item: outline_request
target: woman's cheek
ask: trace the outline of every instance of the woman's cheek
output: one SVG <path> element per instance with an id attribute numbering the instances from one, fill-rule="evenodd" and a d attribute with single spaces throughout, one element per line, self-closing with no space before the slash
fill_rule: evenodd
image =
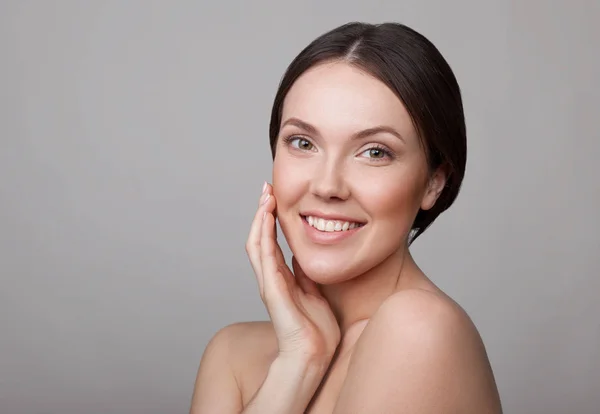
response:
<path id="1" fill-rule="evenodd" d="M 292 204 L 299 198 L 303 174 L 301 174 L 301 169 L 294 160 L 286 159 L 283 154 L 282 156 L 277 156 L 273 165 L 273 189 L 275 198 L 277 202 L 278 209 L 288 208 Z"/>
<path id="2" fill-rule="evenodd" d="M 279 149 L 277 153 L 274 160 L 272 173 L 274 194 L 277 198 L 281 189 L 285 188 L 285 180 L 290 177 L 285 173 L 285 162 L 282 161 Z"/>
<path id="3" fill-rule="evenodd" d="M 354 195 L 361 200 L 364 208 L 373 218 L 392 218 L 401 219 L 401 217 L 411 213 L 414 206 L 418 204 L 416 186 L 416 180 L 401 173 L 401 171 L 383 172 L 377 176 L 376 174 L 367 174 L 357 175 L 354 179 L 355 183 L 354 188 Z"/>

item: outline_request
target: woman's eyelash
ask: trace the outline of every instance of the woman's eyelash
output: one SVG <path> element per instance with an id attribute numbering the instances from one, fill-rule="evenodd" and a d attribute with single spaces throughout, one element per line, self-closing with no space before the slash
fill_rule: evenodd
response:
<path id="1" fill-rule="evenodd" d="M 303 136 L 299 135 L 292 135 L 283 138 L 284 143 L 288 145 L 292 144 L 295 141 L 301 142 L 305 142 L 306 144 L 310 145 L 311 149 L 315 146 L 314 145 L 311 140 Z M 310 149 L 293 146 L 297 149 L 305 151 L 306 151 Z"/>
<path id="2" fill-rule="evenodd" d="M 298 135 L 290 135 L 292 136 L 287 136 L 283 138 L 284 143 L 288 144 L 289 143 L 295 140 L 300 139 L 307 139 L 303 137 Z"/>
<path id="3" fill-rule="evenodd" d="M 368 151 L 375 150 L 381 151 L 384 155 L 385 157 L 381 158 L 369 158 L 372 160 L 377 161 L 381 160 L 385 160 L 386 157 L 389 159 L 394 159 L 396 156 L 396 154 L 390 150 L 388 148 L 381 145 L 374 145 L 361 152 L 363 153 Z"/>
<path id="4" fill-rule="evenodd" d="M 386 159 L 394 159 L 396 156 L 396 154 L 385 146 L 379 144 L 375 144 L 366 149 L 361 152 L 361 154 L 369 151 L 374 150 L 381 151 L 384 156 L 380 158 L 376 157 L 367 157 L 371 160 L 376 161 L 374 162 L 382 161 Z M 312 147 L 315 145 L 307 138 L 301 135 L 291 135 L 283 138 L 284 143 L 288 145 L 295 141 L 304 141 Z M 306 150 L 308 149 L 296 148 L 302 150 Z"/>

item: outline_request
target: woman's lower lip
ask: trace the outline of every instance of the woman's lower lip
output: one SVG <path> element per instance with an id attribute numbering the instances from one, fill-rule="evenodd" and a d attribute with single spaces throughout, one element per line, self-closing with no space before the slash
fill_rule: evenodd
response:
<path id="1" fill-rule="evenodd" d="M 312 242 L 319 244 L 334 244 L 346 239 L 357 233 L 362 227 L 358 227 L 351 229 L 343 231 L 339 231 L 329 232 L 321 231 L 313 227 L 303 218 L 301 218 L 304 227 L 307 235 Z"/>

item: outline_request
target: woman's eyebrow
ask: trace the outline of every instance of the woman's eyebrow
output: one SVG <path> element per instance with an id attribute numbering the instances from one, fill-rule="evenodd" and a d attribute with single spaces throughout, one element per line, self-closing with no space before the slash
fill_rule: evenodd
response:
<path id="1" fill-rule="evenodd" d="M 404 139 L 400 133 L 390 126 L 380 125 L 362 130 L 355 133 L 351 136 L 351 140 L 355 140 L 362 139 L 381 133 L 387 133 L 393 135 L 405 143 Z M 281 128 L 287 125 L 295 126 L 306 131 L 307 133 L 315 135 L 320 135 L 318 129 L 314 126 L 309 123 L 299 119 L 300 118 L 292 117 L 286 120 L 282 125 Z"/>
<path id="2" fill-rule="evenodd" d="M 317 135 L 319 135 L 317 128 L 310 124 L 297 118 L 293 117 L 290 117 L 292 118 L 288 118 L 282 125 L 281 128 L 282 128 L 287 125 L 292 125 L 304 130 L 310 134 Z"/>
<path id="3" fill-rule="evenodd" d="M 389 126 L 381 125 L 360 131 L 354 134 L 351 139 L 361 139 L 375 135 L 381 133 L 387 133 L 393 135 L 399 139 L 405 144 L 405 141 L 401 134 L 393 128 Z"/>

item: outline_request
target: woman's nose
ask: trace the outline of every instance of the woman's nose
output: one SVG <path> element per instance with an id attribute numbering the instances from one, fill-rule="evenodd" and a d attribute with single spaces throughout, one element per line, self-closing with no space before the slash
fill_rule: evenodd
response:
<path id="1" fill-rule="evenodd" d="M 323 165 L 316 169 L 311 179 L 311 192 L 316 196 L 324 200 L 332 200 L 336 199 L 341 200 L 345 200 L 349 198 L 350 193 L 343 166 L 338 163 L 330 162 L 324 162 Z"/>

